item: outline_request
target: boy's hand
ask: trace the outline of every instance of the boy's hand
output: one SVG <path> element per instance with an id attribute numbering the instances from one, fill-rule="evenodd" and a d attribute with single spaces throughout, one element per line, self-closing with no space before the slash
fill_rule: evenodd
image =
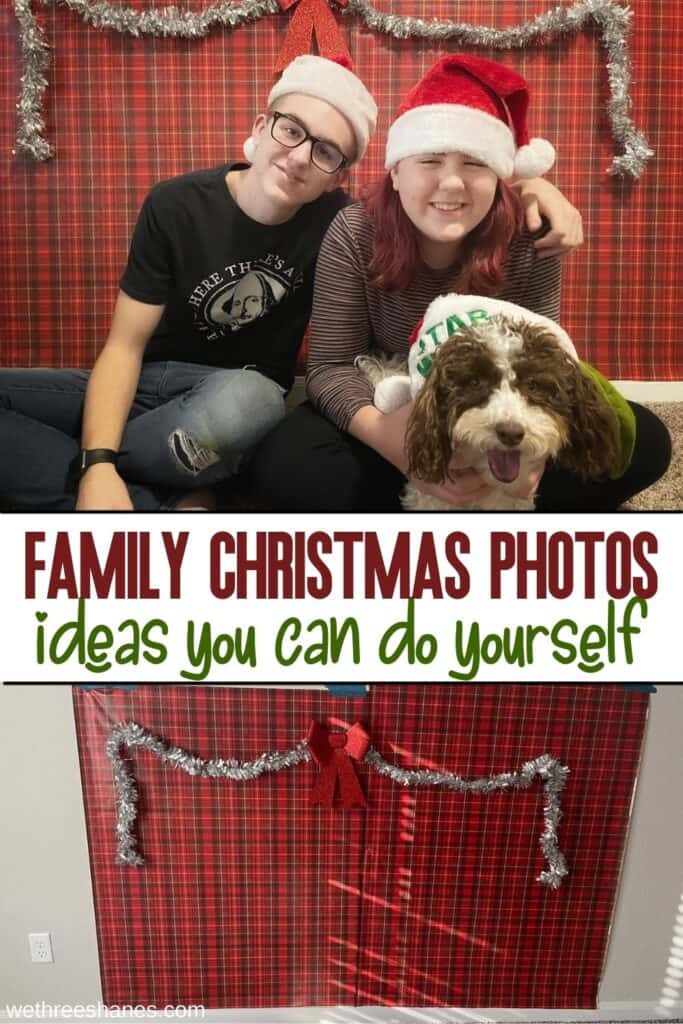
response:
<path id="1" fill-rule="evenodd" d="M 133 505 L 125 483 L 112 463 L 99 463 L 88 468 L 80 482 L 76 507 L 76 511 L 95 511 L 102 510 L 133 511 Z"/>

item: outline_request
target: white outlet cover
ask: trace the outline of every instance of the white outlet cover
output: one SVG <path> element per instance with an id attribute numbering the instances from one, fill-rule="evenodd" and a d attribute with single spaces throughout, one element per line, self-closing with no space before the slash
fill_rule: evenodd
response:
<path id="1" fill-rule="evenodd" d="M 44 933 L 29 933 L 29 943 L 31 955 L 31 961 L 37 963 L 52 963 L 54 960 L 50 932 Z"/>

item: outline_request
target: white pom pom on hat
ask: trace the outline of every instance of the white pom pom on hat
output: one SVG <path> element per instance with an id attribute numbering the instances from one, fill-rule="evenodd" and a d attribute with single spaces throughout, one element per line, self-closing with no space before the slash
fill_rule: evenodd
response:
<path id="1" fill-rule="evenodd" d="M 387 170 L 406 157 L 426 153 L 461 152 L 485 163 L 501 178 L 538 176 L 551 168 L 555 159 L 555 150 L 547 140 L 536 138 L 530 140 L 527 125 L 529 90 L 524 78 L 508 66 L 478 57 L 452 54 L 440 59 L 411 90 L 400 107 L 388 133 L 385 164 Z"/>
<path id="2" fill-rule="evenodd" d="M 377 120 L 377 107 L 372 96 L 363 83 L 343 58 L 332 60 L 314 55 L 304 55 L 296 58 L 286 67 L 268 96 L 268 108 L 280 97 L 294 93 L 312 96 L 328 103 L 345 117 L 353 130 L 355 145 L 354 162 L 361 159 L 374 132 Z M 248 161 L 252 162 L 256 147 L 254 139 L 250 135 L 242 148 Z"/>
<path id="3" fill-rule="evenodd" d="M 514 176 L 521 178 L 532 178 L 543 174 L 554 165 L 555 157 L 555 149 L 547 140 L 540 138 L 532 138 L 530 142 L 517 150 L 514 161 Z"/>

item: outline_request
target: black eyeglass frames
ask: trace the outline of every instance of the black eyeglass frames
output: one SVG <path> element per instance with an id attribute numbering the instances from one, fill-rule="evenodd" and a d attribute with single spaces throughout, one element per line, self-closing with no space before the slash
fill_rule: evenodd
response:
<path id="1" fill-rule="evenodd" d="M 310 158 L 313 164 L 320 170 L 328 174 L 336 173 L 349 162 L 347 157 L 333 144 L 312 135 L 298 122 L 294 120 L 289 116 L 280 112 L 274 111 L 270 115 L 272 119 L 270 130 L 273 139 L 287 148 L 297 148 L 309 140 L 312 142 Z"/>

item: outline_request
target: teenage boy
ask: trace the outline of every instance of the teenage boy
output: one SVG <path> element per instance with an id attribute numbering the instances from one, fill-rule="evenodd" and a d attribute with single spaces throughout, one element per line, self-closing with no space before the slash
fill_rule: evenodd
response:
<path id="1" fill-rule="evenodd" d="M 0 369 L 0 493 L 17 507 L 56 510 L 119 510 L 171 508 L 182 493 L 208 487 L 236 473 L 248 454 L 285 413 L 284 396 L 291 385 L 297 354 L 310 314 L 315 263 L 324 234 L 339 209 L 351 201 L 342 188 L 350 166 L 361 159 L 376 125 L 377 106 L 360 79 L 342 64 L 312 55 L 294 59 L 269 94 L 267 112 L 258 115 L 244 149 L 249 165 L 234 163 L 177 177 L 153 187 L 139 213 L 107 340 L 91 372 L 67 369 Z M 546 207 L 556 230 L 542 242 L 550 252 L 557 243 L 566 251 L 579 241 L 580 218 L 547 182 Z M 538 213 L 533 204 L 527 215 L 532 228 Z"/>

